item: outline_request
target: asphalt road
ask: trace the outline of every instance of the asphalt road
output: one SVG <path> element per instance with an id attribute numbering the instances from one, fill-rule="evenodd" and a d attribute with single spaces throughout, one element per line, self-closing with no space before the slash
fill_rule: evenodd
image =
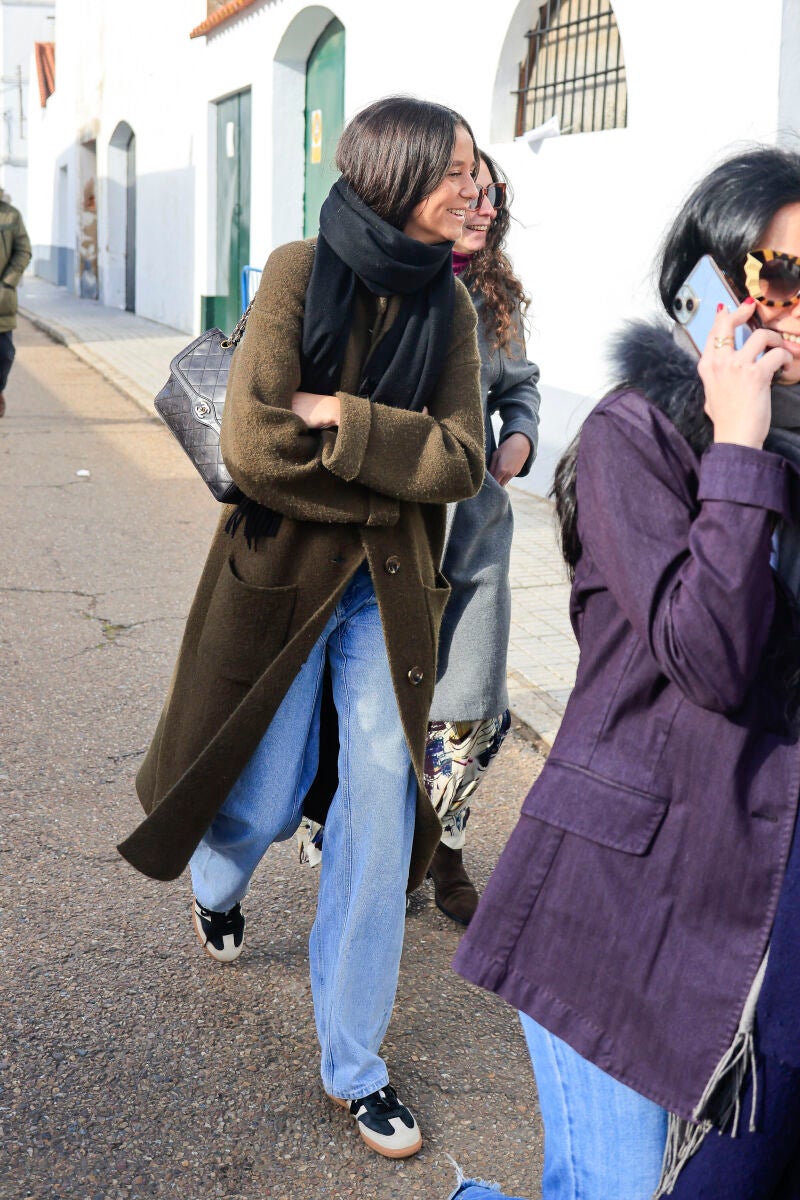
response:
<path id="1" fill-rule="evenodd" d="M 161 885 L 137 875 L 116 853 L 115 844 L 140 818 L 132 780 L 158 717 L 191 597 L 217 509 L 168 433 L 76 358 L 23 321 L 0 434 L 0 931 L 0 1200 L 150 1200 L 266 1200 L 334 1198 L 445 1200 L 456 1183 L 450 1154 L 469 1175 L 497 1179 L 513 1196 L 538 1197 L 542 1138 L 530 1067 L 515 1015 L 500 1002 L 466 985 L 448 968 L 460 931 L 435 909 L 429 884 L 412 899 L 396 1010 L 383 1048 L 393 1080 L 419 1118 L 426 1144 L 416 1158 L 395 1164 L 366 1150 L 350 1118 L 326 1099 L 320 1083 L 306 958 L 318 876 L 296 862 L 292 842 L 272 849 L 263 862 L 248 900 L 247 950 L 234 966 L 217 965 L 202 952 L 191 929 L 188 879 Z M 467 857 L 474 878 L 483 884 L 515 822 L 518 804 L 543 761 L 521 732 L 513 731 L 493 767 L 473 813 Z"/>

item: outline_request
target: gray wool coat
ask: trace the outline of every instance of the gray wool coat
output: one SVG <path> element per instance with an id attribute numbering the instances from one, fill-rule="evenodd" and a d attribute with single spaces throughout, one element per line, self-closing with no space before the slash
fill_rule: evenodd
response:
<path id="1" fill-rule="evenodd" d="M 466 721 L 496 716 L 509 707 L 506 682 L 511 603 L 509 572 L 513 517 L 507 490 L 487 472 L 479 494 L 448 508 L 449 535 L 442 570 L 452 589 L 441 627 L 438 676 L 431 712 L 431 720 Z M 481 392 L 484 411 L 487 467 L 497 445 L 491 418 L 495 412 L 501 418 L 500 443 L 514 433 L 523 433 L 531 442 L 531 453 L 519 474 L 524 477 L 529 472 L 537 450 L 540 397 L 537 385 L 540 369 L 526 358 L 524 345 L 513 344 L 510 350 L 493 348 L 483 320 L 484 298 L 479 292 L 470 292 L 478 314 L 478 342 L 481 361 Z M 522 335 L 521 318 L 516 314 L 515 322 Z"/>

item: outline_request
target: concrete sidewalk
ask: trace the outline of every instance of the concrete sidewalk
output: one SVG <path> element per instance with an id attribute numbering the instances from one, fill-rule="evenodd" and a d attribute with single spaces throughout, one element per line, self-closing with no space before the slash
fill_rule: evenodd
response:
<path id="1" fill-rule="evenodd" d="M 568 617 L 569 587 L 557 547 L 552 506 L 546 501 L 512 486 L 511 493 L 515 522 L 515 535 L 511 563 L 512 619 L 509 653 L 509 691 L 513 712 L 548 748 L 552 743 L 574 680 L 578 654 Z M 192 335 L 92 301 L 82 300 L 40 278 L 25 276 L 19 291 L 20 314 L 70 349 L 124 394 L 153 414 L 152 400 L 168 378 L 170 359 L 192 339 Z"/>

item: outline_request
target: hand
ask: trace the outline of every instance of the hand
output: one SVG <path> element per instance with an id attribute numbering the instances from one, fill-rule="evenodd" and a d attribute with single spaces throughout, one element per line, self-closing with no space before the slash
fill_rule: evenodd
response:
<path id="1" fill-rule="evenodd" d="M 498 449 L 492 455 L 489 466 L 489 472 L 500 485 L 506 486 L 512 478 L 516 477 L 524 466 L 531 452 L 531 441 L 522 433 L 513 433 L 503 440 Z"/>
<path id="2" fill-rule="evenodd" d="M 792 355 L 783 345 L 782 337 L 774 330 L 758 329 L 750 335 L 741 350 L 735 350 L 732 344 L 715 347 L 715 339 L 733 338 L 736 328 L 745 324 L 754 314 L 754 302 L 745 302 L 732 312 L 724 309 L 717 314 L 698 366 L 698 371 L 705 389 L 705 410 L 714 425 L 714 441 L 762 448 L 769 429 L 771 418 L 771 385 L 777 372 L 792 363 Z"/>
<path id="3" fill-rule="evenodd" d="M 293 394 L 291 404 L 292 411 L 302 419 L 309 429 L 323 429 L 336 427 L 340 424 L 341 406 L 339 397 L 328 395 L 319 395 L 302 391 L 298 391 Z"/>

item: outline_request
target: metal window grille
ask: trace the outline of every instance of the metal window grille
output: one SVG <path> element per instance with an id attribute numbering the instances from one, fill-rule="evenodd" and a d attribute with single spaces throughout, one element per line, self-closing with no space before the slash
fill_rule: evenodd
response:
<path id="1" fill-rule="evenodd" d="M 528 45 L 524 61 L 520 64 L 516 126 L 517 136 L 557 115 L 562 133 L 594 131 L 625 126 L 627 118 L 627 90 L 624 60 L 618 26 L 609 0 L 546 0 L 539 6 L 537 26 L 526 34 Z"/>

